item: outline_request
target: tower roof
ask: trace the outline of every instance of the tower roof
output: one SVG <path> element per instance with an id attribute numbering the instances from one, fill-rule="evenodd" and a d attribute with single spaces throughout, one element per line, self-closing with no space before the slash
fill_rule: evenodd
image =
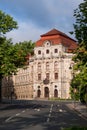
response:
<path id="1" fill-rule="evenodd" d="M 62 32 L 54 28 L 54 29 L 51 30 L 46 33 L 41 35 L 41 37 L 51 36 L 56 35 L 60 35 L 73 40 L 75 41 L 75 40 L 69 37 L 69 36 Z"/>
<path id="2" fill-rule="evenodd" d="M 77 44 L 75 40 L 69 37 L 69 36 L 62 32 L 58 30 L 54 29 L 51 30 L 46 33 L 41 35 L 41 38 L 37 41 L 35 45 L 36 47 L 43 46 L 44 41 L 48 40 L 49 41 L 51 42 L 51 45 L 57 45 L 61 43 L 62 44 L 65 46 L 66 46 L 71 50 L 73 50 L 77 48 Z"/>

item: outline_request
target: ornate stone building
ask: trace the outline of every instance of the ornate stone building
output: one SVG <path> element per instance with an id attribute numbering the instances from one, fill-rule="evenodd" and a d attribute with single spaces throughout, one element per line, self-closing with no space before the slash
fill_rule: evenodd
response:
<path id="1" fill-rule="evenodd" d="M 40 39 L 36 42 L 34 50 L 34 55 L 33 57 L 29 57 L 29 65 L 24 69 L 19 69 L 17 75 L 13 76 L 13 80 L 14 92 L 16 95 L 17 99 L 21 99 L 38 98 L 61 98 L 66 99 L 70 98 L 70 82 L 72 77 L 71 72 L 72 71 L 68 68 L 71 66 L 72 62 L 73 51 L 75 50 L 77 46 L 76 41 L 71 38 L 65 34 L 55 29 L 54 29 L 50 31 L 42 35 L 41 35 Z"/>

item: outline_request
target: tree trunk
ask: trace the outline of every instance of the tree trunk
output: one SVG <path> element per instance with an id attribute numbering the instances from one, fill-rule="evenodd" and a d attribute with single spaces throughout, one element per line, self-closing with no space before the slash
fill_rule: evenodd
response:
<path id="1" fill-rule="evenodd" d="M 0 104 L 2 101 L 2 75 L 0 75 Z"/>

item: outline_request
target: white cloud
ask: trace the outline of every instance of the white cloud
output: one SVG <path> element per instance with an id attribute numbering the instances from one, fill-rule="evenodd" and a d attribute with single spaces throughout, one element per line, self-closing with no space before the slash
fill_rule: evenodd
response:
<path id="1" fill-rule="evenodd" d="M 14 30 L 8 33 L 7 36 L 8 38 L 12 38 L 14 42 L 17 42 L 30 40 L 35 41 L 39 38 L 41 34 L 45 33 L 50 30 L 50 29 L 55 28 L 69 35 L 68 31 L 72 31 L 73 27 L 74 17 L 73 18 L 74 9 L 76 9 L 77 8 L 79 4 L 83 2 L 83 0 L 61 0 L 63 1 L 57 0 L 36 0 L 36 2 L 35 4 L 35 0 L 19 0 L 11 1 L 9 5 L 9 0 L 7 0 L 4 4 L 3 0 L 1 0 L 3 7 L 7 12 L 7 13 L 11 12 L 9 13 L 15 18 L 18 23 L 19 27 L 18 30 Z M 0 6 L 1 8 L 1 4 Z"/>
<path id="2" fill-rule="evenodd" d="M 21 22 L 19 22 L 19 28 L 16 30 L 14 30 L 8 33 L 7 32 L 7 36 L 6 34 L 7 38 L 12 38 L 12 39 L 14 43 L 19 42 L 32 40 L 34 42 L 39 39 L 40 35 L 44 33 L 46 30 L 41 28 L 36 27 L 36 26 L 31 23 Z"/>

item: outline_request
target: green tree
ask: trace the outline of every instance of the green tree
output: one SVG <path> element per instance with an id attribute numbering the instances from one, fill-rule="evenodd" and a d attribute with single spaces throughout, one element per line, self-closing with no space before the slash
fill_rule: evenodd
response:
<path id="1" fill-rule="evenodd" d="M 80 94 L 80 97 L 81 101 L 85 101 L 85 97 L 87 84 L 87 0 L 84 0 L 83 3 L 80 4 L 76 10 L 74 10 L 74 16 L 76 19 L 76 21 L 74 25 L 73 23 L 74 27 L 74 32 L 72 32 L 72 34 L 74 33 L 76 38 L 78 42 L 78 47 L 75 53 L 75 57 L 74 55 L 73 59 L 75 63 L 74 70 L 75 71 L 79 73 L 75 74 L 75 78 L 73 78 L 73 80 L 71 82 L 71 86 L 73 89 L 74 83 L 76 84 Z"/>
<path id="2" fill-rule="evenodd" d="M 7 15 L 1 11 L 0 12 L 0 102 L 2 98 L 1 96 L 2 92 L 1 83 L 2 83 L 2 79 L 4 76 L 13 75 L 11 74 L 16 73 L 18 67 L 23 67 L 26 63 L 26 59 L 27 61 L 26 57 L 30 54 L 29 53 L 33 54 L 34 43 L 31 41 L 26 41 L 14 44 L 13 44 L 11 39 L 7 40 L 5 36 L 4 38 L 4 34 L 12 30 L 12 29 L 16 29 L 18 28 L 17 23 L 17 22 L 13 20 L 13 18 L 8 15 Z"/>
<path id="3" fill-rule="evenodd" d="M 70 32 L 73 33 L 74 33 L 76 38 L 77 39 L 79 44 L 85 43 L 83 45 L 87 47 L 87 43 L 86 45 L 87 41 L 87 0 L 83 0 L 83 3 L 79 4 L 78 8 L 74 10 L 74 16 L 76 20 L 77 21 L 73 24 L 74 28 L 74 32 Z"/>
<path id="4" fill-rule="evenodd" d="M 17 29 L 18 28 L 17 23 L 17 22 L 13 20 L 13 17 L 9 16 L 11 15 L 6 14 L 0 10 L 0 36 L 7 33 L 8 32 L 14 29 Z"/>

